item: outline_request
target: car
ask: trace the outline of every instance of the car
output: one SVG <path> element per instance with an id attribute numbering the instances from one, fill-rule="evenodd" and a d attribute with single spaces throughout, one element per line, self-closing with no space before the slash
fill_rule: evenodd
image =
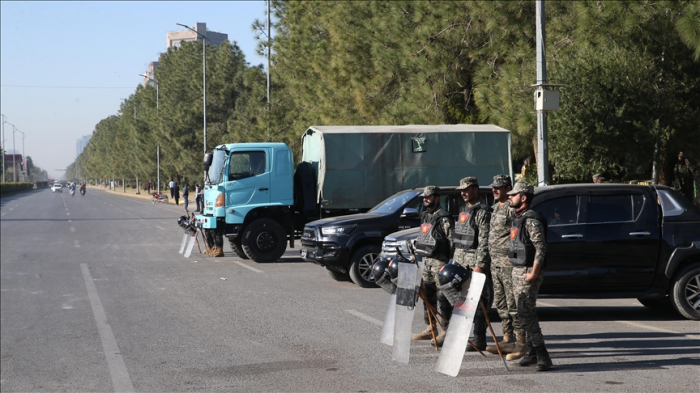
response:
<path id="1" fill-rule="evenodd" d="M 544 271 L 544 278 L 539 294 L 560 297 L 601 298 L 637 298 L 644 306 L 659 310 L 673 309 L 687 319 L 700 320 L 700 210 L 678 192 L 666 186 L 653 186 L 610 184 L 581 184 L 577 185 L 559 185 L 536 188 L 532 209 L 544 215 L 547 222 L 547 265 Z M 382 254 L 391 257 L 401 245 L 416 238 L 418 234 L 417 229 L 410 229 L 391 234 L 384 239 Z"/>
<path id="2" fill-rule="evenodd" d="M 62 185 L 59 183 L 54 183 L 51 187 L 52 192 L 61 192 L 62 194 Z"/>
<path id="3" fill-rule="evenodd" d="M 325 267 L 333 279 L 341 281 L 351 280 L 360 287 L 366 288 L 377 287 L 371 275 L 371 268 L 381 251 L 381 244 L 387 234 L 403 229 L 418 227 L 423 206 L 421 195 L 423 188 L 412 188 L 393 195 L 377 205 L 366 213 L 321 219 L 305 224 L 301 238 L 301 257 L 305 260 Z M 456 217 L 460 208 L 464 203 L 456 186 L 441 187 L 441 205 Z M 483 186 L 480 190 L 484 203 L 492 204 L 493 198 L 491 189 Z"/>

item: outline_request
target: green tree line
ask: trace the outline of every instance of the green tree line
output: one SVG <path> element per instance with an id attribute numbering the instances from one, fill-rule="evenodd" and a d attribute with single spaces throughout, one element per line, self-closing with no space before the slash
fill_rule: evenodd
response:
<path id="1" fill-rule="evenodd" d="M 535 44 L 535 0 L 521 1 L 274 1 L 271 67 L 272 100 L 268 111 L 265 69 L 249 64 L 235 42 L 207 47 L 207 147 L 223 143 L 265 141 L 286 142 L 299 155 L 301 135 L 309 125 L 376 125 L 490 123 L 511 130 L 514 162 L 535 158 L 537 125 L 531 85 L 536 81 Z M 548 113 L 551 174 L 554 182 L 588 181 L 594 172 L 618 179 L 649 179 L 655 161 L 661 184 L 668 184 L 678 150 L 696 162 L 700 157 L 700 6 L 695 1 L 546 1 L 546 14 L 548 83 L 562 84 L 560 110 Z M 159 110 L 156 106 L 156 88 L 139 86 L 121 105 L 120 112 L 99 122 L 87 147 L 69 168 L 68 177 L 150 179 L 156 178 L 156 145 L 161 150 L 161 180 L 177 178 L 201 179 L 203 150 L 202 43 L 188 42 L 163 54 L 155 74 L 159 85 Z M 259 53 L 263 55 L 268 41 L 261 21 L 253 23 L 259 42 Z"/>

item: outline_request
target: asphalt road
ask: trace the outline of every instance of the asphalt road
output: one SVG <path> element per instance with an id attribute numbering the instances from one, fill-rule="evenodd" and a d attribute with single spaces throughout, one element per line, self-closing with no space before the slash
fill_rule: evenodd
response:
<path id="1" fill-rule="evenodd" d="M 237 259 L 227 246 L 225 258 L 211 258 L 195 251 L 189 260 L 178 253 L 183 231 L 175 224 L 183 206 L 152 204 L 146 199 L 90 188 L 85 197 L 40 190 L 4 198 L 0 201 L 1 319 L 0 387 L 2 392 L 213 391 L 338 391 L 342 392 L 411 391 L 699 392 L 700 384 L 700 324 L 671 314 L 660 315 L 646 309 L 633 299 L 601 300 L 541 298 L 538 307 L 545 340 L 556 367 L 546 373 L 512 364 L 507 372 L 497 356 L 467 353 L 456 379 L 433 371 L 439 354 L 426 342 L 413 342 L 409 365 L 392 361 L 391 347 L 379 343 L 379 335 L 389 296 L 380 289 L 362 289 L 348 282 L 334 282 L 323 268 L 303 262 L 292 249 L 278 263 L 262 264 Z M 422 312 L 415 315 L 413 332 L 422 331 Z"/>

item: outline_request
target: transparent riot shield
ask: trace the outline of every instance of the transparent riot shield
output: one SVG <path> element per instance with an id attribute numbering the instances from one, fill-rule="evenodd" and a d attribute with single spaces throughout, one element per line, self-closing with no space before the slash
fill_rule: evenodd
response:
<path id="1" fill-rule="evenodd" d="M 441 351 L 435 369 L 438 372 L 454 377 L 458 375 L 471 331 L 475 313 L 478 307 L 483 288 L 487 277 L 482 273 L 472 272 L 470 285 L 465 299 L 454 305 L 453 312 Z"/>
<path id="2" fill-rule="evenodd" d="M 393 345 L 395 324 L 396 310 L 396 300 L 397 296 L 395 291 L 393 294 L 391 294 L 380 336 L 380 342 L 389 346 Z"/>

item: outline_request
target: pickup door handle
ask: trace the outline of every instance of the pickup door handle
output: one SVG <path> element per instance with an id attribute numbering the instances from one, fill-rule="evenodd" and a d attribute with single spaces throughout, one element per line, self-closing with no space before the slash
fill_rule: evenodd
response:
<path id="1" fill-rule="evenodd" d="M 268 191 L 268 188 L 264 187 L 263 188 L 259 188 L 260 191 Z"/>
<path id="2" fill-rule="evenodd" d="M 562 235 L 561 237 L 564 239 L 572 239 L 583 238 L 583 235 L 579 234 L 570 234 L 566 235 Z"/>
<path id="3" fill-rule="evenodd" d="M 646 231 L 648 232 L 632 232 L 628 234 L 631 236 L 649 236 L 650 234 L 650 232 Z"/>

